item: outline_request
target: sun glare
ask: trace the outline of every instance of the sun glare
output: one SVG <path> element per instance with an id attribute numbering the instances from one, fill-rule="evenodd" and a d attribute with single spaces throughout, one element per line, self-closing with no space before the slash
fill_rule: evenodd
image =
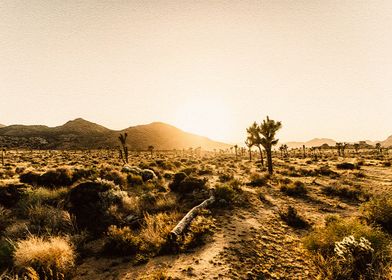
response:
<path id="1" fill-rule="evenodd" d="M 224 101 L 216 99 L 201 99 L 193 98 L 183 102 L 178 109 L 176 123 L 177 126 L 186 131 L 208 137 L 215 140 L 219 140 L 223 141 L 229 138 L 231 114 L 230 116 L 228 105 Z"/>

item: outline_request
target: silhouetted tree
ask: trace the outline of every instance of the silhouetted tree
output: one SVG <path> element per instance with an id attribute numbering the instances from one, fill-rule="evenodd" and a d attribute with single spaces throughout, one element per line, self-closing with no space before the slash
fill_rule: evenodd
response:
<path id="1" fill-rule="evenodd" d="M 272 154 L 272 146 L 276 145 L 278 143 L 279 139 L 275 139 L 276 132 L 282 127 L 282 125 L 280 121 L 276 121 L 272 120 L 267 116 L 265 120 L 263 120 L 263 121 L 258 128 L 258 131 L 262 137 L 261 138 L 261 144 L 264 148 L 266 150 L 268 166 L 268 170 L 269 174 L 273 175 Z"/>
<path id="2" fill-rule="evenodd" d="M 246 129 L 248 134 L 247 140 L 251 142 L 249 143 L 252 143 L 252 146 L 256 146 L 259 150 L 260 156 L 261 165 L 264 166 L 264 162 L 263 155 L 261 147 L 262 147 L 260 134 L 259 133 L 259 128 L 256 122 L 254 122 L 250 127 Z"/>
<path id="3" fill-rule="evenodd" d="M 252 153 L 251 149 L 254 144 L 252 142 L 248 137 L 245 142 L 246 146 L 248 147 L 249 153 L 249 160 L 252 161 Z"/>
<path id="4" fill-rule="evenodd" d="M 148 151 L 150 151 L 151 155 L 152 158 L 153 156 L 154 147 L 155 146 L 151 145 L 149 146 L 148 147 Z"/>
<path id="5" fill-rule="evenodd" d="M 125 165 L 126 164 L 128 163 L 128 148 L 126 144 L 127 134 L 127 133 L 122 134 L 120 133 L 119 139 L 121 144 L 120 153 L 120 155 Z"/>
<path id="6" fill-rule="evenodd" d="M 356 153 L 358 154 L 360 146 L 360 144 L 359 143 L 355 143 L 353 146 Z"/>

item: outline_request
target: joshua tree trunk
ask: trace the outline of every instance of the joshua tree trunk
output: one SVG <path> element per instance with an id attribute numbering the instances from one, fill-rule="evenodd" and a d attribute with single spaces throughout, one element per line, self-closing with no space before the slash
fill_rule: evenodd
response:
<path id="1" fill-rule="evenodd" d="M 262 150 L 260 145 L 258 145 L 258 147 L 260 154 L 261 165 L 264 166 L 264 162 Z"/>
<path id="2" fill-rule="evenodd" d="M 268 167 L 268 171 L 271 176 L 273 173 L 272 157 L 272 153 L 271 148 L 267 148 L 269 149 L 266 149 L 267 157 Z"/>
<path id="3" fill-rule="evenodd" d="M 252 152 L 250 148 L 249 151 L 249 160 L 252 161 Z"/>

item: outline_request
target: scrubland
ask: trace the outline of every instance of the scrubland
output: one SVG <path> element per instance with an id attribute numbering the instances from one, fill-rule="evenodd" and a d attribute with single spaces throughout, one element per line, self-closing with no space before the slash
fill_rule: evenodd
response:
<path id="1" fill-rule="evenodd" d="M 203 152 L 196 154 L 189 151 L 149 152 L 130 152 L 128 165 L 124 165 L 115 150 L 65 151 L 7 150 L 4 166 L 0 166 L 0 279 L 392 279 L 391 252 L 392 216 L 392 158 L 386 150 L 381 154 L 373 149 L 347 152 L 345 157 L 338 157 L 334 149 L 303 157 L 301 153 L 290 152 L 286 157 L 277 152 L 273 154 L 274 174 L 269 176 L 266 166 L 262 166 L 255 153 L 250 161 L 247 154 Z M 213 195 L 216 201 L 197 215 L 175 243 L 168 238 L 171 231 L 188 211 Z"/>

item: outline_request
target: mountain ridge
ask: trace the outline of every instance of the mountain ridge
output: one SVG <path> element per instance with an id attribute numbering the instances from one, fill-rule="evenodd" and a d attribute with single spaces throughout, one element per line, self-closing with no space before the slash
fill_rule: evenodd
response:
<path id="1" fill-rule="evenodd" d="M 120 130 L 112 130 L 101 125 L 79 118 L 71 120 L 60 126 L 50 127 L 43 125 L 12 125 L 0 128 L 0 146 L 17 148 L 62 149 L 83 149 L 114 148 L 119 145 L 118 137 L 120 133 L 128 133 L 127 143 L 131 150 L 145 150 L 149 145 L 153 145 L 157 150 L 165 150 L 201 147 L 206 150 L 219 149 L 225 149 L 232 145 L 212 140 L 208 138 L 183 131 L 177 127 L 161 122 L 155 122 L 148 124 L 133 126 Z"/>

